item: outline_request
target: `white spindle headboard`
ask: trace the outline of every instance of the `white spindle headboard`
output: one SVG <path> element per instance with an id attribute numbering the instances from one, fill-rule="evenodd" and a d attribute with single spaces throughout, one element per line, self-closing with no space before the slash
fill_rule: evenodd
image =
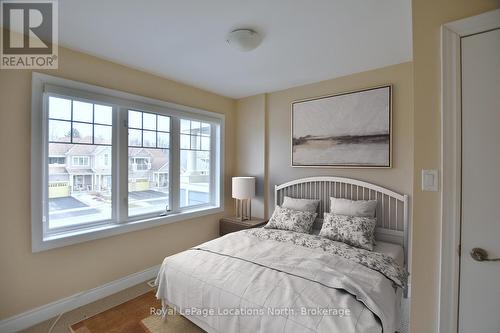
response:
<path id="1" fill-rule="evenodd" d="M 275 205 L 281 205 L 285 196 L 297 198 L 314 199 L 320 200 L 318 216 L 321 222 L 323 217 L 323 212 L 330 212 L 330 197 L 343 198 L 354 200 L 377 200 L 378 202 L 376 213 L 377 220 L 376 237 L 378 240 L 399 244 L 403 246 L 405 255 L 405 264 L 408 265 L 409 200 L 409 196 L 400 194 L 388 189 L 369 183 L 349 178 L 333 177 L 310 177 L 295 180 L 279 185 L 275 185 Z"/>

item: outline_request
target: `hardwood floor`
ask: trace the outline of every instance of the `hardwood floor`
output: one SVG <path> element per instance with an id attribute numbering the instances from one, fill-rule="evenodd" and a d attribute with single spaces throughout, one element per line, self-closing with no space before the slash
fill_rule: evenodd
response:
<path id="1" fill-rule="evenodd" d="M 153 289 L 145 283 L 142 283 L 114 294 L 63 314 L 53 329 L 52 333 L 66 333 L 71 332 L 69 327 L 74 324 L 88 319 L 97 314 L 101 313 L 146 293 Z M 56 318 L 53 318 L 21 331 L 17 333 L 46 333 L 49 329 Z M 149 317 L 149 311 L 147 315 Z"/>
<path id="2" fill-rule="evenodd" d="M 161 302 L 156 299 L 153 290 L 145 294 L 119 305 L 82 321 L 71 326 L 72 333 L 143 333 L 148 332 L 140 322 L 151 315 L 151 308 L 161 309 Z"/>

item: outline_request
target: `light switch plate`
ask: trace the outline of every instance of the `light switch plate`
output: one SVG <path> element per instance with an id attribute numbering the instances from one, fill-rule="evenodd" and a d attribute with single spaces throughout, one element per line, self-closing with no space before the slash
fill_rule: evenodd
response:
<path id="1" fill-rule="evenodd" d="M 438 191 L 438 170 L 434 169 L 430 169 L 432 170 L 422 170 L 422 177 L 421 175 L 422 181 L 422 191 Z"/>

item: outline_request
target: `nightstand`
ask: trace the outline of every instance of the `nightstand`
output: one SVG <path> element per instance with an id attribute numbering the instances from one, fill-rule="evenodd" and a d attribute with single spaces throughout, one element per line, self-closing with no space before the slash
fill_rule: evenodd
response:
<path id="1" fill-rule="evenodd" d="M 227 217 L 221 219 L 219 224 L 220 234 L 222 236 L 229 233 L 252 228 L 263 226 L 269 221 L 267 220 L 257 218 L 253 218 L 250 220 L 241 221 L 235 217 Z"/>

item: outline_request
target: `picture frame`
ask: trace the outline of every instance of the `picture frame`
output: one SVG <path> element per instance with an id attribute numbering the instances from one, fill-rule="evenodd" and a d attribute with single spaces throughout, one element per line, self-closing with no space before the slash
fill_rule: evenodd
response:
<path id="1" fill-rule="evenodd" d="M 347 168 L 392 168 L 392 84 L 379 86 L 306 99 L 298 100 L 291 103 L 291 167 Z"/>

